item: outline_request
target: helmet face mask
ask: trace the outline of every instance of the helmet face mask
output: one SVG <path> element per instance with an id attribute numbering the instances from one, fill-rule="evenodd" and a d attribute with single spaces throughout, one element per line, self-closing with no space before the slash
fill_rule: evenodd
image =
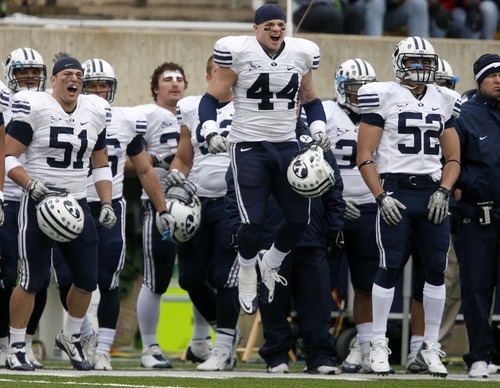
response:
<path id="1" fill-rule="evenodd" d="M 334 172 L 331 166 L 324 160 L 323 151 L 320 147 L 315 145 L 308 146 L 301 150 L 298 155 L 293 158 L 287 169 L 287 177 L 290 184 L 295 191 L 305 197 L 315 197 L 320 196 L 327 192 L 335 183 Z"/>
<path id="2" fill-rule="evenodd" d="M 22 90 L 27 90 L 44 91 L 46 86 L 47 74 L 46 67 L 42 57 L 37 51 L 30 48 L 18 48 L 10 53 L 3 62 L 4 74 L 5 80 L 9 89 L 13 92 L 18 92 Z"/>
<path id="3" fill-rule="evenodd" d="M 335 81 L 337 101 L 342 105 L 348 107 L 356 113 L 360 113 L 357 100 L 358 91 L 360 87 L 368 83 L 376 81 L 376 74 L 372 66 L 368 62 L 358 58 L 354 58 L 343 62 L 338 68 L 335 74 Z"/>
<path id="4" fill-rule="evenodd" d="M 95 94 L 99 95 L 105 92 L 107 97 L 103 97 L 110 103 L 113 102 L 117 87 L 117 82 L 114 70 L 110 64 L 104 60 L 95 58 L 95 59 L 88 60 L 81 64 L 84 71 L 83 87 L 82 92 L 84 94 Z M 102 87 L 104 82 L 108 89 Z M 104 89 L 102 91 L 98 89 Z"/>
<path id="5" fill-rule="evenodd" d="M 419 37 L 408 37 L 399 42 L 393 52 L 392 57 L 393 70 L 396 78 L 400 81 L 409 81 L 418 84 L 425 84 L 434 82 L 438 59 L 433 47 L 427 40 Z"/>

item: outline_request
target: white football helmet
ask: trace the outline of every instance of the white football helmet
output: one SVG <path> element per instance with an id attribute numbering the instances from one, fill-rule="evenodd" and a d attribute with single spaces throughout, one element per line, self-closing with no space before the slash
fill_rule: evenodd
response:
<path id="1" fill-rule="evenodd" d="M 43 58 L 36 50 L 29 48 L 18 48 L 10 53 L 3 62 L 4 74 L 5 80 L 9 89 L 14 92 L 17 92 L 23 90 L 34 90 L 41 91 L 45 90 L 47 75 L 46 67 Z M 41 74 L 37 77 L 16 77 L 16 73 L 18 70 L 31 69 L 29 68 L 39 69 Z"/>
<path id="2" fill-rule="evenodd" d="M 83 231 L 84 223 L 84 216 L 83 211 L 75 198 L 67 191 L 62 190 L 60 191 L 52 191 L 41 199 L 36 206 L 36 215 L 39 227 L 47 236 L 56 241 L 61 242 L 67 242 L 76 238 Z"/>
<path id="3" fill-rule="evenodd" d="M 82 67 L 84 71 L 84 76 L 82 94 L 90 94 L 86 89 L 86 84 L 90 81 L 97 82 L 106 81 L 109 85 L 109 90 L 106 98 L 109 103 L 113 102 L 117 87 L 117 82 L 114 70 L 112 66 L 109 63 L 102 59 L 95 58 L 86 61 L 82 63 Z"/>
<path id="4" fill-rule="evenodd" d="M 354 58 L 343 62 L 338 68 L 335 74 L 335 80 L 337 101 L 342 105 L 350 108 L 354 112 L 359 114 L 360 111 L 357 100 L 358 89 L 365 84 L 376 81 L 376 74 L 371 64 L 364 60 L 359 58 Z"/>
<path id="5" fill-rule="evenodd" d="M 309 147 L 306 147 L 297 155 L 293 158 L 287 170 L 287 178 L 293 189 L 300 194 L 306 197 L 314 197 L 323 195 L 335 182 L 334 172 L 331 166 L 325 161 L 322 149 L 314 144 Z"/>
<path id="6" fill-rule="evenodd" d="M 421 84 L 431 83 L 434 82 L 438 58 L 432 45 L 425 39 L 418 37 L 408 37 L 399 42 L 394 49 L 392 56 L 392 63 L 395 76 L 399 81 L 408 80 Z M 405 61 L 411 58 L 423 58 L 429 60 L 429 64 L 424 66 L 414 64 L 407 67 L 405 65 Z"/>
<path id="7" fill-rule="evenodd" d="M 438 64 L 435 77 L 435 83 L 439 86 L 445 87 L 450 89 L 455 90 L 456 85 L 459 81 L 459 78 L 456 76 L 454 76 L 452 68 L 446 60 L 439 58 L 438 60 Z"/>
<path id="8" fill-rule="evenodd" d="M 195 194 L 196 188 L 191 182 L 186 180 L 183 184 L 171 186 L 165 193 L 165 198 L 167 211 L 172 215 L 176 222 L 176 227 L 173 234 L 170 235 L 170 240 L 179 243 L 185 242 L 191 239 L 200 225 L 201 219 L 201 202 L 198 196 Z M 156 226 L 161 230 L 160 226 L 159 213 L 156 213 Z"/>

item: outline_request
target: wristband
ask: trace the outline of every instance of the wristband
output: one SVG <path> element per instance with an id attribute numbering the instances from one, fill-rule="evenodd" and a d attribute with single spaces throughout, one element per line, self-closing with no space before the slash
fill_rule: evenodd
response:
<path id="1" fill-rule="evenodd" d="M 103 180 L 112 181 L 112 176 L 111 169 L 108 165 L 103 167 L 97 168 L 92 170 L 92 175 L 94 184 L 98 182 Z"/>
<path id="2" fill-rule="evenodd" d="M 374 164 L 376 163 L 372 160 L 367 160 L 363 162 L 358 166 L 358 170 L 359 170 L 364 166 L 370 164 Z"/>
<path id="3" fill-rule="evenodd" d="M 5 175 L 8 176 L 8 173 L 14 168 L 22 166 L 17 157 L 16 157 L 12 155 L 9 155 L 5 157 Z"/>
<path id="4" fill-rule="evenodd" d="M 387 195 L 388 197 L 388 195 L 384 190 L 384 192 L 377 196 L 375 199 L 378 205 L 380 205 L 383 200 Z"/>

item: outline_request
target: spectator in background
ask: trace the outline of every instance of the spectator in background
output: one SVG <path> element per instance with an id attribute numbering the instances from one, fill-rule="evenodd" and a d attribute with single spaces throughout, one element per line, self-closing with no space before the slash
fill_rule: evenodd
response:
<path id="1" fill-rule="evenodd" d="M 384 30 L 397 30 L 405 26 L 408 26 L 408 35 L 426 38 L 429 36 L 429 12 L 427 0 L 366 0 L 364 7 L 364 34 L 372 36 L 379 36 L 383 35 Z"/>
<path id="2" fill-rule="evenodd" d="M 295 4 L 296 8 L 293 13 L 293 22 L 296 27 L 298 32 L 320 33 L 343 34 L 360 34 L 363 29 L 363 9 L 356 5 L 364 0 L 295 0 Z"/>
<path id="3" fill-rule="evenodd" d="M 474 63 L 473 70 L 478 87 L 477 93 L 464 103 L 462 113 L 456 124 L 461 146 L 461 170 L 457 183 L 462 195 L 458 206 L 461 222 L 455 240 L 460 271 L 462 307 L 469 340 L 469 353 L 464 356 L 464 360 L 470 369 L 469 378 L 489 378 L 488 366 L 495 343 L 489 320 L 496 286 L 498 286 L 498 256 L 499 252 L 498 227 L 500 220 L 500 211 L 498 205 L 500 201 L 498 158 L 499 146 L 497 135 L 499 129 L 500 73 L 500 56 L 496 54 L 484 54 Z"/>
<path id="4" fill-rule="evenodd" d="M 429 8 L 431 16 L 430 29 L 430 33 L 432 37 L 442 38 L 447 37 L 470 39 L 480 39 L 491 40 L 495 38 L 496 29 L 498 21 L 498 6 L 494 1 L 490 0 L 429 0 Z"/>

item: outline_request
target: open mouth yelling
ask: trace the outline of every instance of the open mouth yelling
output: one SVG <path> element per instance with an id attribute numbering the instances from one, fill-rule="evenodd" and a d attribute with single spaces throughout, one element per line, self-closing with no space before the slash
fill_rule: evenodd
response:
<path id="1" fill-rule="evenodd" d="M 78 86 L 76 85 L 69 85 L 67 89 L 71 94 L 75 94 L 78 90 Z"/>

